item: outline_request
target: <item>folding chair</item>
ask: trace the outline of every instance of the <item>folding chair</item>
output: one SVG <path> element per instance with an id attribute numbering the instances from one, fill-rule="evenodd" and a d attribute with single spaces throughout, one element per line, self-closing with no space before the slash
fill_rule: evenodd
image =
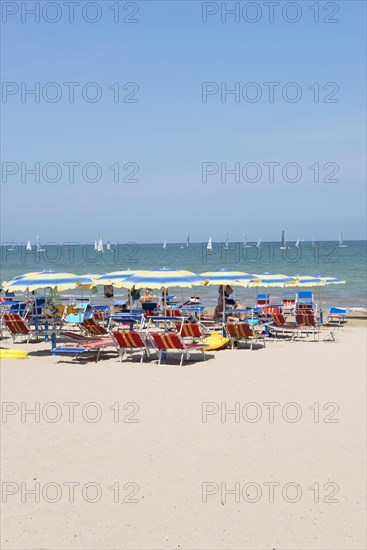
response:
<path id="1" fill-rule="evenodd" d="M 186 344 L 180 336 L 176 333 L 171 332 L 167 333 L 161 333 L 151 332 L 149 335 L 153 340 L 158 353 L 159 360 L 158 363 L 160 366 L 162 359 L 166 358 L 166 354 L 170 354 L 173 352 L 177 352 L 181 355 L 180 364 L 182 367 L 184 356 L 186 356 L 186 360 L 189 360 L 191 352 L 197 351 L 201 351 L 205 362 L 205 354 L 204 350 L 205 344 Z"/>
<path id="2" fill-rule="evenodd" d="M 265 348 L 265 339 L 261 334 L 257 334 L 248 323 L 244 322 L 240 322 L 236 323 L 225 323 L 225 329 L 230 340 L 231 348 L 233 349 L 235 342 L 238 342 L 242 340 L 250 344 L 250 350 L 254 349 L 253 348 L 253 344 L 257 344 L 258 340 L 262 340 L 263 346 Z"/>
<path id="3" fill-rule="evenodd" d="M 136 330 L 112 330 L 112 336 L 116 346 L 120 358 L 120 362 L 122 362 L 123 357 L 129 350 L 132 354 L 136 351 L 141 351 L 141 358 L 140 363 L 142 363 L 145 357 L 150 358 L 149 343 L 143 339 L 142 335 Z"/>

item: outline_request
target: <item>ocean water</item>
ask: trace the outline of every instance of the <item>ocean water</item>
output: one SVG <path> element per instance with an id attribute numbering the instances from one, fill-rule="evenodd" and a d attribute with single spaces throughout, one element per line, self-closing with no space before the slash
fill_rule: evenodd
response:
<path id="1" fill-rule="evenodd" d="M 321 241 L 313 248 L 310 242 L 302 242 L 298 249 L 293 245 L 289 245 L 289 250 L 280 250 L 278 242 L 264 242 L 259 249 L 254 244 L 249 248 L 244 248 L 243 243 L 229 243 L 229 250 L 225 249 L 224 243 L 213 243 L 213 252 L 206 251 L 206 243 L 192 243 L 188 249 L 185 244 L 167 242 L 167 248 L 163 249 L 162 244 L 140 244 L 132 243 L 112 244 L 112 250 L 96 255 L 93 243 L 83 245 L 70 243 L 44 245 L 44 252 L 26 251 L 25 243 L 14 245 L 15 251 L 9 245 L 1 247 L 1 281 L 8 280 L 15 276 L 28 272 L 47 270 L 63 271 L 79 274 L 97 273 L 102 274 L 110 271 L 165 268 L 172 269 L 183 269 L 199 273 L 221 269 L 241 271 L 253 274 L 260 274 L 265 272 L 289 275 L 317 275 L 337 277 L 347 281 L 346 285 L 329 285 L 305 290 L 313 290 L 315 298 L 326 305 L 366 308 L 366 241 L 346 241 L 346 248 L 339 248 L 338 243 Z M 209 286 L 195 289 L 173 289 L 176 296 L 181 299 L 197 293 L 208 306 L 215 304 L 218 288 Z M 253 304 L 257 290 L 234 286 L 235 294 L 247 305 Z M 286 289 L 273 288 L 270 292 L 275 302 Z M 99 287 L 99 293 L 92 298 L 97 302 L 102 300 L 103 292 Z M 122 289 L 115 289 L 115 297 L 124 296 L 126 291 Z"/>

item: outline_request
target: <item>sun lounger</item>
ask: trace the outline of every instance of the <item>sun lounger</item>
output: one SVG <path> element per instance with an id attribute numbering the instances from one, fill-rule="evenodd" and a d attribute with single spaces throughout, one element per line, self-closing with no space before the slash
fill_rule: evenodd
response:
<path id="1" fill-rule="evenodd" d="M 346 317 L 349 309 L 345 308 L 331 307 L 328 313 L 328 322 L 331 323 L 336 323 L 341 324 L 346 322 L 347 321 Z"/>
<path id="2" fill-rule="evenodd" d="M 336 342 L 335 335 L 339 328 L 335 326 L 331 328 L 318 323 L 314 315 L 309 313 L 298 313 L 296 316 L 298 335 L 300 337 L 305 334 L 308 335 L 313 335 L 315 341 L 319 341 L 320 334 L 324 335 L 323 341 L 331 341 Z"/>
<path id="3" fill-rule="evenodd" d="M 159 359 L 158 363 L 160 366 L 162 359 L 166 359 L 166 355 L 176 352 L 181 355 L 180 362 L 180 366 L 182 366 L 184 357 L 186 355 L 186 360 L 190 360 L 190 353 L 197 351 L 201 351 L 203 356 L 203 360 L 205 360 L 205 354 L 204 350 L 205 344 L 186 344 L 182 338 L 176 333 L 171 332 L 167 333 L 163 333 L 151 332 L 150 335 L 157 350 Z"/>
<path id="4" fill-rule="evenodd" d="M 85 319 L 81 324 L 81 326 L 89 335 L 94 337 L 99 336 L 105 336 L 109 334 L 106 328 L 96 322 L 94 318 L 92 317 L 93 318 Z"/>
<path id="5" fill-rule="evenodd" d="M 181 338 L 189 339 L 194 342 L 196 340 L 201 341 L 204 336 L 202 328 L 204 327 L 198 323 L 176 323 L 176 329 Z"/>
<path id="6" fill-rule="evenodd" d="M 98 338 L 92 339 L 63 345 L 52 349 L 52 354 L 64 354 L 73 355 L 76 357 L 81 354 L 89 352 L 96 352 L 96 362 L 98 362 L 100 355 L 101 351 L 109 347 L 115 348 L 115 342 L 110 338 Z"/>
<path id="7" fill-rule="evenodd" d="M 123 356 L 129 351 L 131 354 L 137 351 L 141 351 L 141 358 L 140 363 L 142 363 L 145 357 L 148 358 L 150 357 L 149 347 L 152 347 L 151 343 L 142 336 L 139 331 L 135 330 L 112 330 L 112 336 L 119 354 L 120 362 L 122 362 Z"/>
<path id="8" fill-rule="evenodd" d="M 14 342 L 18 336 L 23 337 L 26 342 L 28 343 L 32 337 L 47 337 L 51 335 L 54 335 L 56 331 L 55 328 L 48 329 L 44 328 L 31 329 L 26 320 L 22 318 L 19 314 L 13 313 L 4 313 L 3 318 L 4 322 L 10 333 Z"/>
<path id="9" fill-rule="evenodd" d="M 253 344 L 257 344 L 259 340 L 261 340 L 264 348 L 265 346 L 265 340 L 263 336 L 255 331 L 248 323 L 244 322 L 238 322 L 234 323 L 225 323 L 225 329 L 230 341 L 232 350 L 236 342 L 244 341 L 250 344 L 250 350 L 254 349 L 253 348 Z"/>

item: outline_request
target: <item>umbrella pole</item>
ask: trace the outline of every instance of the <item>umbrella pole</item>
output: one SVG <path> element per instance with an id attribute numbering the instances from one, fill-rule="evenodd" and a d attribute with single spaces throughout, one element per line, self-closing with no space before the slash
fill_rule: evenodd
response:
<path id="1" fill-rule="evenodd" d="M 225 312 L 224 314 L 225 308 L 225 285 L 222 285 L 222 297 L 223 301 L 222 306 L 223 307 L 222 314 L 223 331 L 223 335 L 225 338 Z"/>

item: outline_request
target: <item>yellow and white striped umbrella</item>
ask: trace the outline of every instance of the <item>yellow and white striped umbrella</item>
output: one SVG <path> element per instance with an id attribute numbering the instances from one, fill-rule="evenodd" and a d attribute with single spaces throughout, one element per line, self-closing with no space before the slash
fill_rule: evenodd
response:
<path id="1" fill-rule="evenodd" d="M 297 280 L 296 281 L 295 286 L 300 287 L 305 287 L 324 286 L 325 282 L 322 278 L 313 276 L 303 275 L 297 275 L 293 277 Z"/>
<path id="2" fill-rule="evenodd" d="M 60 291 L 78 288 L 82 284 L 89 284 L 93 280 L 86 276 L 69 273 L 49 271 L 44 271 L 38 273 L 34 272 L 28 273 L 18 276 L 3 284 L 4 289 L 8 291 L 32 291 L 44 288 L 56 288 Z"/>
<path id="3" fill-rule="evenodd" d="M 257 277 L 253 275 L 238 271 L 231 271 L 219 270 L 221 271 L 209 272 L 205 272 L 200 274 L 204 279 L 203 284 L 212 286 L 217 285 L 225 285 L 242 286 L 247 287 L 251 283 L 256 285 Z"/>
<path id="4" fill-rule="evenodd" d="M 199 275 L 189 271 L 161 269 L 162 270 L 139 272 L 135 272 L 135 274 L 128 277 L 123 281 L 121 281 L 121 286 L 127 288 L 131 288 L 134 286 L 137 288 L 149 288 L 154 289 L 176 287 L 191 287 L 201 283 L 205 280 Z"/>
<path id="5" fill-rule="evenodd" d="M 249 287 L 250 286 L 265 287 L 282 287 L 295 286 L 297 280 L 294 278 L 286 275 L 280 274 L 276 274 L 264 273 L 262 274 L 255 274 L 256 279 L 255 283 L 250 283 Z"/>

